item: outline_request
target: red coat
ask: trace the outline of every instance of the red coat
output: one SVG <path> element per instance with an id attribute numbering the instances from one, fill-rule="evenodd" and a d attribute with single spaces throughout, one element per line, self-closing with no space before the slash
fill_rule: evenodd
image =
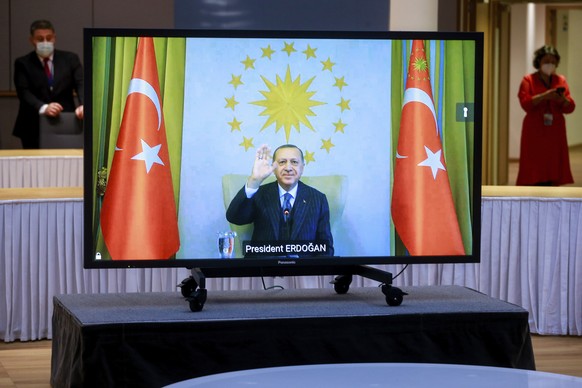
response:
<path id="1" fill-rule="evenodd" d="M 520 103 L 526 114 L 523 122 L 521 138 L 519 170 L 516 185 L 533 185 L 543 182 L 548 182 L 552 185 L 560 185 L 574 183 L 570 168 L 569 157 L 564 114 L 574 112 L 575 104 L 570 95 L 569 88 L 564 77 L 556 74 L 552 75 L 550 85 L 546 86 L 537 72 L 524 76 L 520 86 L 518 96 Z M 564 95 L 571 103 L 566 107 L 559 101 L 549 100 L 543 101 L 534 107 L 532 100 L 533 96 L 544 92 L 550 88 L 565 87 Z M 544 125 L 544 116 L 547 112 L 552 115 L 552 125 Z"/>

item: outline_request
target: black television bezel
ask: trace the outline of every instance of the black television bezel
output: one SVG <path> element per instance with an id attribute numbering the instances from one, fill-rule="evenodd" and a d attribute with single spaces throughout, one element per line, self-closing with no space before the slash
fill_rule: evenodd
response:
<path id="1" fill-rule="evenodd" d="M 365 265 L 426 264 L 472 263 L 480 263 L 482 142 L 483 95 L 483 52 L 484 38 L 483 33 L 477 32 L 405 31 L 297 31 L 284 30 L 278 31 L 255 30 L 149 29 L 106 28 L 85 28 L 84 33 L 84 72 L 85 82 L 84 105 L 84 203 L 84 232 L 83 263 L 85 269 L 130 268 L 204 268 L 206 276 L 213 277 L 232 276 L 256 276 L 332 274 L 343 274 L 354 273 L 353 268 Z M 93 64 L 92 41 L 93 37 L 142 37 L 140 36 L 157 37 L 276 38 L 347 39 L 418 40 L 466 40 L 475 42 L 475 61 L 474 142 L 472 225 L 472 253 L 467 255 L 425 256 L 348 256 L 316 257 L 295 259 L 267 258 L 255 258 L 233 259 L 209 258 L 142 260 L 94 260 L 92 209 L 96 194 L 92 178 L 92 154 L 93 150 L 92 133 L 92 68 Z"/>

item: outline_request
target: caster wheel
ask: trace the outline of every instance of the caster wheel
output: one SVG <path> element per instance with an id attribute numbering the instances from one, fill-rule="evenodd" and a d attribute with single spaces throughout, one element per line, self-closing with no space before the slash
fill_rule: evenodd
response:
<path id="1" fill-rule="evenodd" d="M 198 285 L 195 280 L 191 277 L 187 277 L 177 286 L 181 288 L 181 292 L 182 296 L 187 297 L 191 296 L 193 292 L 197 289 Z"/>
<path id="2" fill-rule="evenodd" d="M 403 300 L 403 296 L 401 294 L 399 295 L 394 295 L 386 296 L 386 301 L 389 306 L 400 306 Z"/>
<path id="3" fill-rule="evenodd" d="M 189 306 L 191 311 L 194 312 L 198 312 L 202 310 L 204 305 L 197 300 L 195 299 L 189 301 Z"/>
<path id="4" fill-rule="evenodd" d="M 337 283 L 334 283 L 334 289 L 337 294 L 346 294 L 348 291 L 351 285 L 340 282 Z"/>
<path id="5" fill-rule="evenodd" d="M 349 291 L 350 285 L 352 281 L 352 275 L 337 275 L 334 280 L 330 282 L 334 287 L 335 292 L 338 294 L 345 294 Z"/>
<path id="6" fill-rule="evenodd" d="M 386 303 L 390 306 L 400 306 L 403 300 L 403 296 L 408 294 L 404 292 L 400 289 L 396 287 L 393 287 L 388 285 L 384 285 L 383 287 L 382 285 L 382 291 L 386 297 Z"/>
<path id="7" fill-rule="evenodd" d="M 205 289 L 201 289 L 194 291 L 187 299 L 189 303 L 189 306 L 192 312 L 198 312 L 202 310 L 206 301 L 207 297 L 207 290 Z"/>

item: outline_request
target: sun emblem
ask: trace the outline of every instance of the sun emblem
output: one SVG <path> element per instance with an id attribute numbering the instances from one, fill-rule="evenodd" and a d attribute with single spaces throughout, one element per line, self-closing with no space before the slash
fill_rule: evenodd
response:
<path id="1" fill-rule="evenodd" d="M 415 71 L 422 72 L 426 71 L 428 68 L 428 64 L 426 60 L 427 59 L 417 58 L 416 58 L 413 64 L 413 67 Z"/>
<path id="2" fill-rule="evenodd" d="M 319 48 L 311 44 L 286 41 L 279 46 L 269 44 L 257 49 L 257 54 L 245 54 L 241 61 L 237 70 L 231 74 L 226 82 L 231 85 L 234 93 L 224 98 L 224 107 L 233 112 L 232 121 L 226 122 L 230 133 L 236 132 L 243 135 L 243 141 L 238 144 L 247 151 L 252 148 L 254 140 L 252 136 L 272 128 L 275 133 L 284 132 L 287 144 L 295 134 L 305 136 L 319 136 L 318 140 L 311 138 L 310 143 L 314 146 L 313 142 L 320 143 L 324 154 L 329 154 L 331 148 L 335 147 L 329 135 L 338 136 L 346 133 L 349 123 L 344 114 L 351 109 L 350 100 L 345 93 L 349 89 L 344 74 L 338 74 L 339 66 L 326 53 L 324 61 L 318 58 Z M 316 158 L 316 151 L 304 149 L 306 163 L 314 162 Z M 265 117 L 261 127 L 250 128 L 245 122 L 256 122 L 259 117 Z M 265 73 L 266 65 L 272 63 L 276 58 L 280 67 Z M 254 119 L 249 118 L 250 111 L 246 109 L 248 105 L 263 108 L 259 111 L 255 110 L 253 114 Z M 320 111 L 323 104 L 330 107 Z M 260 98 L 248 98 L 254 94 Z M 322 124 L 322 118 L 330 122 Z"/>
<path id="3" fill-rule="evenodd" d="M 292 79 L 290 66 L 288 66 L 286 72 L 284 81 L 277 74 L 275 84 L 261 75 L 261 77 L 269 91 L 259 91 L 266 99 L 250 103 L 266 108 L 259 115 L 269 117 L 261 129 L 261 131 L 275 123 L 275 132 L 284 127 L 286 138 L 286 142 L 289 142 L 291 128 L 295 128 L 297 132 L 300 132 L 300 123 L 311 130 L 315 131 L 307 116 L 315 116 L 315 113 L 310 108 L 326 103 L 311 99 L 316 92 L 308 91 L 314 77 L 301 84 L 300 76 Z"/>

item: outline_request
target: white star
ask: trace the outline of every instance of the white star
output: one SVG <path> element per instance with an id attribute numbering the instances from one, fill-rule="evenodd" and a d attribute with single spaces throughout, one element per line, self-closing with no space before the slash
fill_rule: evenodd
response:
<path id="1" fill-rule="evenodd" d="M 433 179 L 435 179 L 439 169 L 446 171 L 445 167 L 440 161 L 442 150 L 438 150 L 435 154 L 426 146 L 424 146 L 425 150 L 427 154 L 427 159 L 418 164 L 418 166 L 423 166 L 430 167 L 432 171 Z"/>
<path id="2" fill-rule="evenodd" d="M 131 158 L 133 160 L 141 160 L 145 161 L 146 171 L 148 174 L 152 166 L 155 163 L 162 165 L 164 165 L 163 161 L 162 161 L 158 155 L 158 153 L 161 147 L 161 144 L 151 147 L 142 139 L 141 140 L 142 148 L 142 152 L 136 155 Z"/>

